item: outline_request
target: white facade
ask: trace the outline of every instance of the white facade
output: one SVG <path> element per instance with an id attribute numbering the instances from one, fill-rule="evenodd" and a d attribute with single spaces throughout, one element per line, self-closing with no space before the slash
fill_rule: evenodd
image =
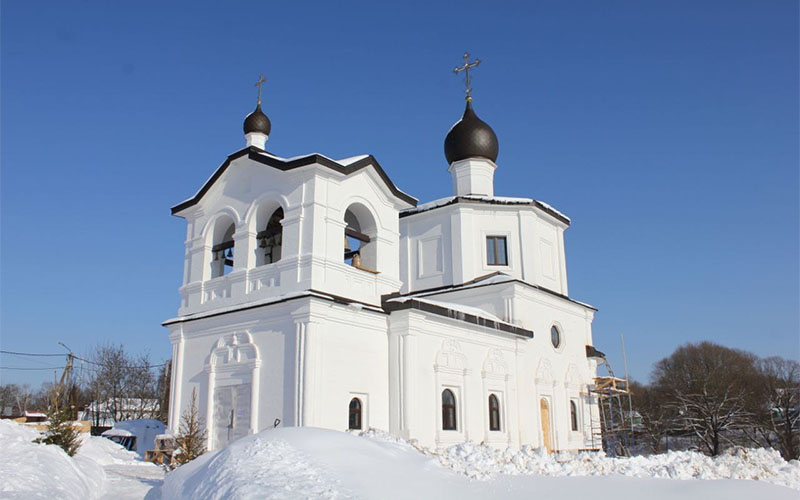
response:
<path id="1" fill-rule="evenodd" d="M 472 158 L 451 164 L 455 196 L 418 206 L 413 198 L 397 189 L 373 157 L 364 156 L 335 161 L 318 154 L 286 159 L 265 153 L 250 136 L 247 148 L 231 155 L 194 197 L 174 207 L 172 213 L 187 220 L 184 275 L 178 316 L 165 322 L 173 347 L 173 377 L 169 427 L 174 433 L 195 389 L 211 449 L 218 449 L 231 440 L 276 425 L 303 425 L 345 430 L 349 427 L 380 428 L 430 447 L 471 440 L 499 447 L 530 445 L 562 450 L 599 448 L 592 429 L 599 427 L 597 407 L 588 392 L 596 372 L 596 362 L 587 356 L 586 346 L 592 346 L 593 308 L 569 298 L 563 236 L 570 220 L 549 206 L 530 199 L 493 197 L 494 162 Z M 555 346 L 550 337 L 554 326 L 561 340 Z M 443 390 L 455 398 L 451 408 Z"/>

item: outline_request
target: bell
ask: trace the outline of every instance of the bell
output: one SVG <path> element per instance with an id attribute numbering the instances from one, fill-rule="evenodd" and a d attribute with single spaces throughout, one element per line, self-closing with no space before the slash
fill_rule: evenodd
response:
<path id="1" fill-rule="evenodd" d="M 352 267 L 359 268 L 361 268 L 362 264 L 360 254 L 357 253 L 353 255 L 352 260 Z"/>
<path id="2" fill-rule="evenodd" d="M 344 239 L 344 248 L 345 252 L 350 252 L 351 250 L 347 236 L 345 234 Z"/>
<path id="3" fill-rule="evenodd" d="M 261 238 L 259 242 L 259 248 L 265 248 L 267 247 L 267 243 L 266 238 Z"/>
<path id="4" fill-rule="evenodd" d="M 225 256 L 226 259 L 231 260 L 233 259 L 233 253 L 231 248 L 228 248 L 226 253 Z"/>

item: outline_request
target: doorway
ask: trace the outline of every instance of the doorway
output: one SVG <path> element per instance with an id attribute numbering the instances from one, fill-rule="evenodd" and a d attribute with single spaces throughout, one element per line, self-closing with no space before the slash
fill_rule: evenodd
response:
<path id="1" fill-rule="evenodd" d="M 551 425 L 549 405 L 545 398 L 540 398 L 540 411 L 543 440 L 543 444 L 548 452 L 552 452 L 551 433 Z"/>

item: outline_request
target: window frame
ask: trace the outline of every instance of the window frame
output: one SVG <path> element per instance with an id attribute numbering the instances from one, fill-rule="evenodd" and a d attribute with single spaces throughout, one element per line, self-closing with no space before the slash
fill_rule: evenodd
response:
<path id="1" fill-rule="evenodd" d="M 570 399 L 569 403 L 570 405 L 570 422 L 571 430 L 575 432 L 579 431 L 578 412 L 578 406 L 574 399 Z"/>
<path id="2" fill-rule="evenodd" d="M 508 250 L 508 235 L 487 234 L 485 237 L 486 245 L 485 249 L 486 253 L 486 265 L 490 266 L 509 267 Z M 503 260 L 501 263 L 498 259 L 499 253 L 499 248 L 498 241 L 502 239 L 503 241 Z M 490 262 L 490 248 L 492 248 L 492 253 L 494 262 Z"/>
<path id="3" fill-rule="evenodd" d="M 348 430 L 363 430 L 363 403 L 359 397 L 355 396 L 351 398 L 348 407 Z M 357 426 L 354 426 L 353 420 L 355 415 Z M 357 407 L 355 409 L 353 403 L 356 403 Z"/>
<path id="4" fill-rule="evenodd" d="M 441 393 L 442 428 L 442 431 L 458 431 L 458 423 L 457 400 L 455 395 L 452 390 L 448 388 L 444 388 Z M 445 403 L 445 394 L 449 394 L 452 399 L 452 403 Z M 450 420 L 448 411 L 452 413 L 452 423 Z"/>
<path id="5" fill-rule="evenodd" d="M 492 431 L 501 432 L 502 430 L 501 416 L 500 403 L 499 399 L 494 393 L 490 393 L 488 400 L 489 414 L 489 430 Z"/>
<path id="6" fill-rule="evenodd" d="M 551 325 L 550 334 L 550 342 L 552 346 L 555 350 L 562 350 L 564 343 L 564 339 L 563 330 L 555 323 Z M 557 344 L 553 342 L 554 337 L 553 333 L 554 329 L 557 334 L 558 340 Z"/>

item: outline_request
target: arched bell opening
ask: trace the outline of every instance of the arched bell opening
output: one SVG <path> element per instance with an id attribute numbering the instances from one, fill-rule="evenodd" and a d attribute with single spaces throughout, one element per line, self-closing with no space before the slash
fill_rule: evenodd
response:
<path id="1" fill-rule="evenodd" d="M 233 233 L 235 232 L 235 225 L 232 219 L 228 216 L 223 216 L 218 219 L 214 226 L 212 237 L 211 260 L 210 264 L 211 270 L 211 279 L 229 274 L 233 270 L 235 258 Z"/>
<path id="2" fill-rule="evenodd" d="M 344 259 L 345 263 L 359 269 L 371 272 L 377 273 L 377 244 L 375 240 L 377 230 L 377 226 L 374 218 L 368 209 L 360 203 L 354 203 L 345 211 L 345 219 L 346 227 L 344 233 Z"/>
<path id="3" fill-rule="evenodd" d="M 282 207 L 278 206 L 277 209 L 271 209 L 267 207 L 260 209 L 257 215 L 257 224 L 258 232 L 256 236 L 256 265 L 260 266 L 274 263 L 280 260 L 282 256 L 282 246 L 283 240 L 282 229 L 282 221 L 284 217 L 284 212 Z"/>

